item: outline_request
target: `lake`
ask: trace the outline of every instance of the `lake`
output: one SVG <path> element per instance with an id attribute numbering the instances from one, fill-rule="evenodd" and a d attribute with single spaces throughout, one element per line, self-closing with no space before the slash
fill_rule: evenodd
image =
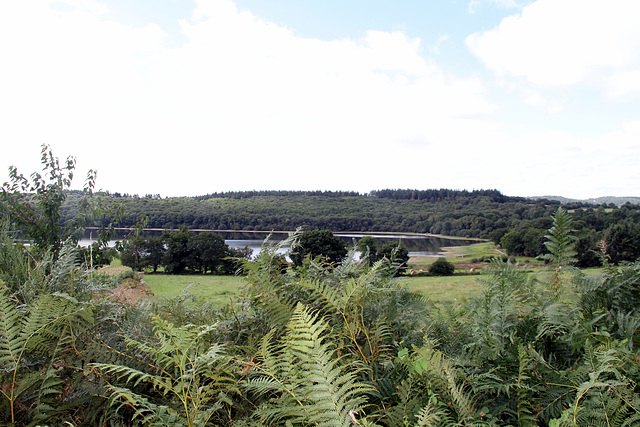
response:
<path id="1" fill-rule="evenodd" d="M 368 233 L 335 233 L 336 236 L 344 240 L 347 245 L 351 246 L 364 236 L 373 236 L 380 247 L 389 242 L 399 242 L 409 250 L 409 256 L 437 256 L 441 251 L 441 247 L 458 246 L 465 246 L 478 242 L 476 240 L 440 237 L 442 236 L 406 234 L 399 233 L 395 234 Z M 233 248 L 242 248 L 246 246 L 252 249 L 254 255 L 258 254 L 269 232 L 235 231 L 215 231 L 221 235 L 229 246 Z M 83 246 L 87 246 L 97 239 L 98 230 L 87 230 L 85 237 L 79 242 Z M 269 241 L 281 241 L 288 237 L 287 232 L 272 232 Z M 122 240 L 131 230 L 117 229 L 116 239 L 110 242 L 110 246 L 114 245 L 116 240 Z M 163 230 L 155 229 L 150 229 L 143 232 L 148 235 L 161 235 Z M 206 232 L 212 230 L 191 230 L 195 232 Z M 285 248 L 280 252 L 286 252 Z"/>

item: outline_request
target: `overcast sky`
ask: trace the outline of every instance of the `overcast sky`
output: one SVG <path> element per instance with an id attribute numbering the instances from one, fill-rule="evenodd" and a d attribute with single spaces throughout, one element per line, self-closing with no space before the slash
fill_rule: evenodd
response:
<path id="1" fill-rule="evenodd" d="M 111 192 L 189 196 L 232 190 L 353 190 L 361 192 L 387 188 L 497 189 L 512 196 L 562 195 L 567 197 L 640 196 L 640 2 L 634 0 L 5 0 L 0 5 L 0 182 L 6 181 L 10 164 L 26 175 L 39 169 L 41 143 L 49 144 L 61 160 L 72 154 L 78 159 L 74 188 L 81 188 L 88 168 L 98 170 L 97 187 Z"/>

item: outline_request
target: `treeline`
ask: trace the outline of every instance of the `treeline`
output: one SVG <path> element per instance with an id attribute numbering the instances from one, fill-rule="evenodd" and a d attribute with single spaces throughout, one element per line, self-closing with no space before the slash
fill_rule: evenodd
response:
<path id="1" fill-rule="evenodd" d="M 119 221 L 120 226 L 130 227 L 135 225 L 145 216 L 148 228 L 175 229 L 182 225 L 192 228 L 222 230 L 293 230 L 303 225 L 311 229 L 330 229 L 334 231 L 393 232 L 430 233 L 464 237 L 489 238 L 492 231 L 502 228 L 515 229 L 524 222 L 550 216 L 559 206 L 559 201 L 534 200 L 505 196 L 495 190 L 462 191 L 441 189 L 437 190 L 387 190 L 375 191 L 365 195 L 349 192 L 250 192 L 222 193 L 198 197 L 157 198 L 153 197 L 110 197 L 105 201 L 105 205 L 121 205 L 123 213 Z M 63 218 L 67 220 L 75 216 L 75 201 L 80 197 L 71 195 L 64 207 Z M 116 218 L 102 218 L 103 223 L 112 223 Z"/>
<path id="2" fill-rule="evenodd" d="M 575 236 L 575 247 L 577 254 L 577 266 L 582 267 L 598 266 L 602 264 L 602 255 L 606 256 L 610 262 L 617 264 L 624 261 L 636 261 L 640 256 L 640 206 L 627 203 L 619 208 L 589 207 L 574 208 L 569 211 L 573 221 L 573 232 Z M 551 218 L 543 217 L 532 221 L 524 221 L 511 229 L 505 228 L 497 229 L 490 233 L 491 239 L 502 247 L 509 255 L 541 256 L 547 252 L 545 245 L 547 230 L 551 225 Z"/>
<path id="3" fill-rule="evenodd" d="M 384 190 L 377 190 L 370 193 L 371 196 L 382 198 L 387 198 L 397 200 L 426 200 L 432 203 L 446 201 L 466 199 L 488 198 L 491 202 L 503 203 L 510 201 L 525 201 L 526 199 L 518 197 L 507 197 L 497 190 L 475 190 L 471 191 L 463 190 L 441 189 L 430 189 L 426 190 L 406 189 L 402 190 L 386 189 Z"/>
<path id="4" fill-rule="evenodd" d="M 146 197 L 108 197 L 103 202 L 110 212 L 121 212 L 120 218 L 104 215 L 96 220 L 96 225 L 117 224 L 126 227 L 133 227 L 144 218 L 148 228 L 175 229 L 184 226 L 193 229 L 229 230 L 294 230 L 299 227 L 310 229 L 329 229 L 335 232 L 346 231 L 375 232 L 404 232 L 427 233 L 461 237 L 490 239 L 499 244 L 511 255 L 538 256 L 545 253 L 544 241 L 546 230 L 550 227 L 552 215 L 560 205 L 559 201 L 506 196 L 496 190 L 388 190 L 373 191 L 365 195 L 352 192 L 258 191 L 215 193 L 206 196 L 163 198 L 150 195 Z M 580 266 L 598 265 L 599 246 L 605 239 L 614 261 L 635 260 L 640 251 L 633 242 L 640 224 L 640 205 L 627 203 L 619 207 L 612 204 L 595 205 L 584 202 L 574 202 L 561 205 L 574 217 Z M 63 208 L 63 222 L 72 221 L 77 215 L 77 206 L 82 196 L 71 194 Z M 625 244 L 617 251 L 616 240 Z"/>
<path id="5" fill-rule="evenodd" d="M 195 198 L 199 200 L 204 200 L 214 198 L 220 198 L 243 199 L 262 196 L 294 196 L 298 195 L 332 197 L 348 197 L 359 196 L 361 193 L 350 191 L 324 191 L 320 190 L 312 191 L 265 190 L 260 191 L 254 190 L 249 191 L 241 191 L 219 192 L 212 193 L 202 196 L 196 196 Z"/>
<path id="6" fill-rule="evenodd" d="M 239 249 L 229 247 L 222 236 L 212 232 L 194 233 L 184 226 L 177 230 L 165 230 L 161 236 L 151 236 L 133 235 L 126 239 L 119 248 L 119 254 L 122 264 L 138 271 L 149 268 L 156 272 L 159 267 L 163 267 L 164 271 L 170 274 L 180 274 L 188 271 L 195 273 L 234 274 L 238 269 L 242 259 L 249 259 L 253 251 L 247 247 Z"/>

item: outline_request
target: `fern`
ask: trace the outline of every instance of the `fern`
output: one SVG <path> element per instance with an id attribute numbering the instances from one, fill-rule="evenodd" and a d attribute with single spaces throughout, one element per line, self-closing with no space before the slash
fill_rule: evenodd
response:
<path id="1" fill-rule="evenodd" d="M 533 360 L 529 353 L 524 345 L 520 344 L 518 347 L 518 357 L 519 361 L 517 382 L 516 383 L 517 387 L 516 404 L 518 424 L 519 427 L 532 426 L 536 426 L 534 414 L 535 412 L 532 402 L 532 396 L 534 389 L 528 384 L 531 379 L 530 372 L 533 364 Z"/>
<path id="2" fill-rule="evenodd" d="M 258 409 L 257 414 L 265 424 L 280 425 L 287 420 L 297 423 L 308 423 L 320 426 L 344 426 L 351 425 L 354 415 L 361 414 L 366 394 L 373 391 L 372 387 L 357 382 L 355 372 L 344 365 L 344 358 L 336 357 L 334 345 L 327 338 L 329 328 L 328 324 L 299 303 L 287 327 L 288 333 L 280 345 L 272 344 L 272 334 L 267 335 L 263 341 L 260 353 L 261 364 L 255 365 L 258 375 L 248 379 L 246 385 L 247 389 L 261 396 L 266 396 L 275 394 L 277 398 L 268 400 Z"/>
<path id="3" fill-rule="evenodd" d="M 386 425 L 407 425 L 415 421 L 417 413 L 424 404 L 425 399 L 421 391 L 425 389 L 419 378 L 415 375 L 407 375 L 394 389 L 395 398 L 392 405 L 385 405 L 384 412 L 380 417 Z"/>
<path id="4" fill-rule="evenodd" d="M 184 420 L 176 410 L 168 406 L 155 403 L 149 399 L 133 392 L 127 388 L 109 386 L 108 388 L 111 392 L 108 402 L 109 406 L 116 407 L 116 413 L 123 408 L 127 408 L 133 411 L 132 419 L 137 420 L 143 425 L 156 426 L 160 427 L 169 425 L 174 426 L 185 426 Z"/>
<path id="5" fill-rule="evenodd" d="M 34 300 L 46 289 L 47 277 L 53 263 L 54 259 L 52 251 L 41 253 L 39 259 L 34 258 L 33 253 L 22 245 L 14 243 L 3 226 L 0 230 L 0 277 L 7 289 L 18 302 L 22 305 L 30 303 Z"/>
<path id="6" fill-rule="evenodd" d="M 248 286 L 242 292 L 253 308 L 261 314 L 262 321 L 266 323 L 267 330 L 274 328 L 281 329 L 287 324 L 294 310 L 296 303 L 288 291 L 285 281 L 286 277 L 283 273 L 286 262 L 280 253 L 285 247 L 295 248 L 299 239 L 300 228 L 283 241 L 272 244 L 267 237 L 257 258 L 253 261 L 244 261 L 243 268 L 247 275 Z"/>
<path id="7" fill-rule="evenodd" d="M 549 253 L 541 256 L 541 258 L 550 261 L 552 268 L 552 279 L 549 284 L 553 300 L 556 301 L 560 298 L 560 290 L 562 283 L 562 274 L 566 268 L 575 264 L 577 253 L 575 249 L 576 238 L 573 234 L 574 230 L 572 227 L 572 218 L 564 209 L 559 208 L 553 216 L 553 225 L 546 237 L 545 245 Z"/>
<path id="8" fill-rule="evenodd" d="M 472 421 L 476 416 L 478 412 L 472 397 L 468 390 L 463 380 L 462 384 L 459 379 L 460 374 L 456 369 L 451 361 L 447 359 L 443 353 L 437 350 L 425 348 L 415 350 L 418 357 L 413 364 L 413 367 L 417 373 L 426 375 L 433 385 L 441 395 L 449 399 L 450 406 L 457 416 L 458 420 L 463 423 Z"/>
<path id="9" fill-rule="evenodd" d="M 434 403 L 437 399 L 431 399 L 428 404 L 419 411 L 417 417 L 415 427 L 437 427 L 455 424 L 450 415 L 441 407 Z"/>
<path id="10" fill-rule="evenodd" d="M 93 321 L 93 309 L 92 305 L 82 304 L 68 296 L 62 294 L 44 295 L 39 298 L 26 316 L 18 311 L 4 290 L 0 290 L 0 363 L 2 367 L 2 381 L 5 385 L 0 391 L 2 406 L 5 411 L 4 419 L 14 424 L 19 418 L 23 420 L 32 418 L 22 411 L 30 405 L 20 404 L 29 394 L 35 392 L 36 398 L 35 403 L 31 403 L 35 420 L 45 420 L 52 409 L 53 397 L 61 393 L 63 382 L 53 364 L 58 362 L 63 351 L 73 344 L 75 334 L 87 329 Z M 26 363 L 36 357 L 41 358 L 40 362 Z"/>
<path id="11" fill-rule="evenodd" d="M 130 408 L 135 411 L 132 417 L 146 423 L 192 426 L 205 424 L 229 400 L 228 396 L 234 393 L 235 380 L 230 369 L 231 359 L 224 354 L 224 346 L 215 344 L 205 347 L 203 338 L 215 325 L 201 328 L 189 327 L 176 327 L 156 316 L 154 320 L 155 324 L 155 342 L 147 343 L 127 338 L 127 344 L 149 360 L 149 367 L 145 370 L 118 364 L 92 363 L 90 367 L 91 371 L 100 373 L 107 378 L 112 378 L 129 386 L 109 385 L 111 392 L 108 403 L 117 412 L 124 408 Z M 160 401 L 169 403 L 162 404 L 155 401 L 153 395 L 146 396 L 136 391 L 149 385 L 159 395 Z"/>
<path id="12" fill-rule="evenodd" d="M 371 370 L 375 369 L 376 364 L 391 348 L 385 343 L 390 342 L 392 332 L 388 325 L 389 310 L 398 304 L 398 300 L 392 301 L 393 297 L 398 295 L 402 290 L 390 283 L 384 269 L 384 262 L 376 262 L 372 268 L 358 272 L 351 270 L 349 274 L 339 268 L 335 273 L 324 277 L 320 280 L 309 280 L 305 277 L 297 281 L 294 285 L 309 292 L 308 302 L 321 309 L 329 318 L 333 320 L 332 325 L 339 339 L 344 339 L 348 345 L 343 346 L 346 351 L 352 351 L 355 356 Z M 389 296 L 389 300 L 383 300 L 384 296 Z"/>
<path id="13" fill-rule="evenodd" d="M 636 392 L 637 384 L 625 375 L 622 369 L 625 365 L 624 361 L 627 357 L 625 348 L 618 343 L 612 342 L 606 342 L 595 348 L 588 340 L 585 347 L 586 351 L 583 370 L 589 378 L 577 387 L 574 401 L 563 415 L 563 419 L 559 421 L 559 426 L 572 425 L 576 426 L 587 425 L 619 426 L 626 425 L 632 425 L 629 420 L 640 420 L 640 397 Z"/>
<path id="14" fill-rule="evenodd" d="M 486 274 L 481 280 L 482 286 L 482 295 L 471 300 L 470 307 L 473 323 L 472 330 L 474 335 L 468 347 L 470 353 L 480 360 L 494 360 L 500 358 L 511 343 L 511 337 L 518 329 L 526 315 L 534 310 L 536 306 L 536 295 L 527 279 L 525 272 L 511 264 L 498 259 L 493 259 L 487 269 Z M 523 334 L 529 333 L 525 330 Z"/>

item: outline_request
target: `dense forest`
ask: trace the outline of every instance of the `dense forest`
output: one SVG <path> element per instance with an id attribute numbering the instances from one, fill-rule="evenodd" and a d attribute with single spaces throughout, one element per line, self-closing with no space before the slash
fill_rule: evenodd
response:
<path id="1" fill-rule="evenodd" d="M 443 234 L 454 236 L 487 238 L 492 230 L 499 228 L 513 228 L 522 221 L 532 221 L 541 217 L 548 217 L 558 206 L 559 202 L 508 197 L 495 190 L 463 191 L 441 189 L 424 191 L 408 190 L 391 190 L 375 191 L 365 195 L 349 192 L 290 192 L 280 191 L 224 193 L 197 197 L 178 197 L 174 198 L 110 196 L 107 201 L 112 205 L 120 204 L 124 210 L 119 222 L 123 226 L 134 226 L 145 215 L 148 228 L 173 229 L 185 224 L 188 228 L 225 230 L 294 230 L 301 225 L 314 229 L 330 229 L 334 231 L 406 232 Z M 64 211 L 64 218 L 73 218 L 75 197 L 70 197 Z"/>
<path id="2" fill-rule="evenodd" d="M 171 198 L 119 196 L 109 195 L 104 202 L 106 206 L 121 206 L 122 212 L 117 224 L 123 227 L 133 227 L 146 216 L 146 228 L 175 229 L 182 225 L 195 229 L 230 230 L 294 230 L 302 225 L 312 229 L 330 229 L 334 231 L 401 232 L 429 233 L 463 237 L 492 238 L 492 232 L 525 228 L 547 229 L 550 216 L 560 206 L 560 202 L 543 199 L 530 199 L 506 196 L 495 190 L 467 191 L 441 189 L 437 190 L 390 190 L 374 191 L 366 195 L 338 192 L 288 192 L 280 191 L 227 193 L 196 197 L 175 197 Z M 637 220 L 640 215 L 640 205 L 628 203 L 620 207 L 611 204 L 597 206 L 582 202 L 563 205 L 565 209 L 574 212 L 582 224 L 599 232 L 623 218 Z M 63 221 L 69 220 L 75 216 L 79 194 L 71 194 L 63 208 Z M 104 223 L 114 222 L 116 218 L 101 218 Z"/>

